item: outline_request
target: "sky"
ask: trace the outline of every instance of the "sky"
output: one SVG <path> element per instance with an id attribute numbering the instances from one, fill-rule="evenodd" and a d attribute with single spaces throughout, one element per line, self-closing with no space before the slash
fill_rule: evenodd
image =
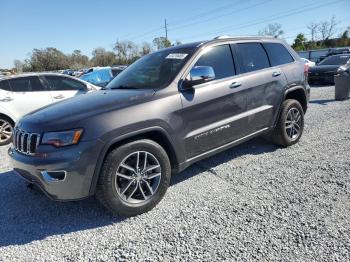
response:
<path id="1" fill-rule="evenodd" d="M 172 41 L 178 40 L 184 43 L 213 38 L 220 35 L 256 35 L 270 23 L 280 23 L 285 33 L 284 36 L 287 42 L 292 43 L 296 35 L 300 32 L 308 33 L 307 24 L 331 18 L 335 14 L 339 31 L 344 31 L 346 27 L 350 25 L 350 0 L 205 0 L 177 0 L 173 1 L 161 0 L 130 0 L 126 1 L 114 0 L 59 0 L 0 0 L 0 68 L 11 68 L 15 59 L 23 60 L 29 56 L 33 48 L 55 47 L 66 53 L 70 53 L 77 48 L 90 57 L 92 50 L 97 47 L 102 47 L 112 51 L 113 44 L 118 40 L 130 40 L 139 44 L 145 41 L 151 42 L 155 37 L 165 36 L 164 22 L 166 18 L 168 26 L 168 38 Z"/>

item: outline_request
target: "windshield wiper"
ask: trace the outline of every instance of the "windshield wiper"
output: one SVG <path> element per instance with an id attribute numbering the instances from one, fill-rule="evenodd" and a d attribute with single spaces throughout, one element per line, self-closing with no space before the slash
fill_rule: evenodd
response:
<path id="1" fill-rule="evenodd" d="M 119 85 L 119 86 L 108 88 L 111 89 L 140 89 L 138 87 L 132 86 L 123 85 Z"/>

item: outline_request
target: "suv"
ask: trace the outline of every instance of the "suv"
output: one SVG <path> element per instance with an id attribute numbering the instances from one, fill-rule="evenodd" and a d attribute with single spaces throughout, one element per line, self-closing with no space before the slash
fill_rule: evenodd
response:
<path id="1" fill-rule="evenodd" d="M 83 94 L 91 90 L 95 90 L 98 88 L 84 81 L 60 74 L 48 73 L 41 73 L 39 74 L 28 74 L 6 77 L 0 80 L 0 146 L 9 144 L 12 139 L 12 130 L 15 124 L 23 115 L 55 102 L 77 95 Z"/>
<path id="2" fill-rule="evenodd" d="M 17 125 L 14 132 L 13 146 L 8 153 L 12 159 L 15 172 L 41 188 L 51 198 L 57 200 L 76 200 L 95 195 L 99 201 L 116 215 L 133 216 L 150 210 L 160 201 L 169 187 L 171 175 L 180 172 L 195 162 L 260 135 L 271 135 L 273 141 L 283 147 L 291 146 L 299 141 L 304 129 L 304 114 L 307 109 L 309 90 L 304 64 L 293 50 L 285 43 L 276 39 L 257 37 L 241 37 L 218 39 L 175 46 L 152 53 L 138 60 L 123 71 L 102 90 L 66 100 L 25 116 Z"/>

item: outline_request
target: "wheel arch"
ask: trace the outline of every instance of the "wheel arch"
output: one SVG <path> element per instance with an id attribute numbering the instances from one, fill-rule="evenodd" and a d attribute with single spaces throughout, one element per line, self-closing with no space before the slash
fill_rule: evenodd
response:
<path id="1" fill-rule="evenodd" d="M 101 153 L 96 166 L 93 176 L 90 188 L 90 195 L 94 195 L 99 175 L 103 164 L 107 156 L 111 151 L 120 146 L 133 141 L 143 139 L 148 139 L 154 141 L 163 147 L 167 153 L 171 164 L 171 168 L 175 170 L 180 162 L 179 155 L 177 152 L 175 145 L 171 138 L 168 134 L 163 128 L 159 127 L 150 127 L 152 128 L 143 129 L 135 132 L 129 133 L 114 139 L 106 143 Z"/>
<path id="2" fill-rule="evenodd" d="M 6 119 L 11 122 L 11 123 L 14 128 L 15 122 L 16 121 L 12 120 L 14 119 L 9 116 L 3 113 L 0 113 L 0 119 L 2 117 Z"/>
<path id="3" fill-rule="evenodd" d="M 306 113 L 308 104 L 307 101 L 307 95 L 303 87 L 299 87 L 299 86 L 286 90 L 284 100 L 290 99 L 294 99 L 298 101 L 301 105 L 303 109 L 304 113 Z"/>

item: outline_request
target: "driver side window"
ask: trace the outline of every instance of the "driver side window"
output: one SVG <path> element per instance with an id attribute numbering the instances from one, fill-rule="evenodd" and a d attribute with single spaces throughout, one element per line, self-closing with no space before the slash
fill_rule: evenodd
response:
<path id="1" fill-rule="evenodd" d="M 218 46 L 211 47 L 203 54 L 201 56 L 193 67 L 202 66 L 209 66 L 213 68 L 215 75 L 215 80 L 233 76 L 235 75 L 235 69 L 233 60 L 231 50 L 229 45 L 222 45 Z"/>

